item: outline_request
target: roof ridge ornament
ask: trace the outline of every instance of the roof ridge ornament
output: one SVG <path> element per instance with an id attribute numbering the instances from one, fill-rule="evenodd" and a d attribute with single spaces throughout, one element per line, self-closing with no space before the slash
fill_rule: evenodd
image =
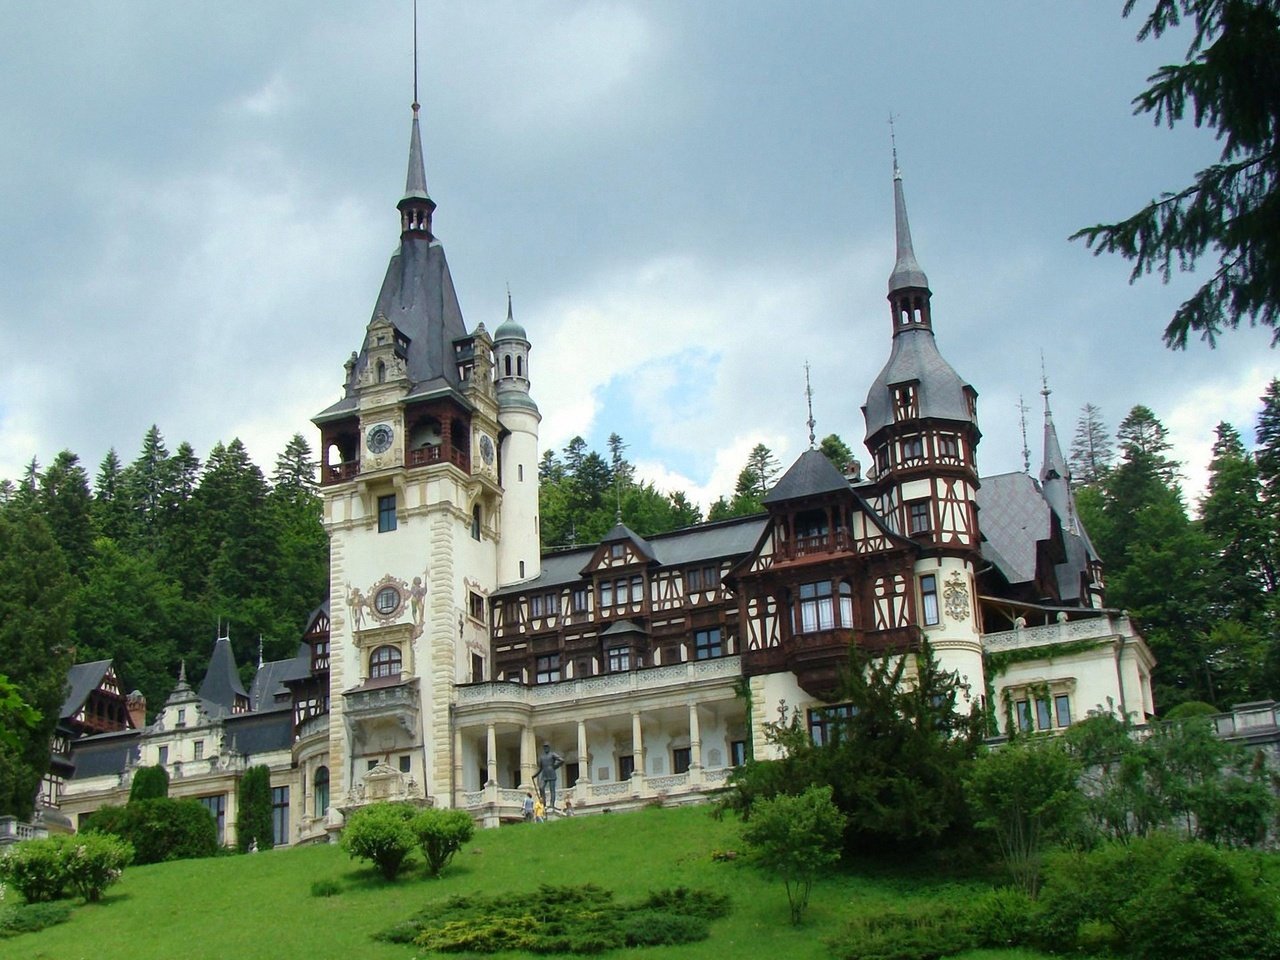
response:
<path id="1" fill-rule="evenodd" d="M 808 412 L 808 417 L 807 422 L 808 430 L 809 450 L 815 449 L 815 421 L 813 413 L 813 395 L 810 378 L 810 365 L 807 358 L 804 365 L 805 375 L 805 390 Z"/>

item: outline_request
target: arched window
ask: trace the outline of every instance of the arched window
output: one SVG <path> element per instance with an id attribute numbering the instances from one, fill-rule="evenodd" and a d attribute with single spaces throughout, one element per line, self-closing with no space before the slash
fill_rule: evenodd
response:
<path id="1" fill-rule="evenodd" d="M 386 367 L 384 362 L 380 360 L 376 366 L 376 379 L 379 384 L 386 382 Z"/>
<path id="2" fill-rule="evenodd" d="M 481 523 L 482 519 L 481 508 L 478 504 L 473 508 L 471 530 L 471 537 L 478 542 L 481 538 Z"/>
<path id="3" fill-rule="evenodd" d="M 398 647 L 385 645 L 375 649 L 370 656 L 370 679 L 399 676 L 402 669 L 402 656 Z"/>
<path id="4" fill-rule="evenodd" d="M 523 365 L 523 359 L 521 356 L 517 356 L 517 376 L 524 376 Z"/>
<path id="5" fill-rule="evenodd" d="M 329 806 L 329 771 L 327 766 L 319 766 L 315 772 L 313 786 L 314 808 L 314 817 L 321 817 L 325 815 Z"/>
<path id="6" fill-rule="evenodd" d="M 505 376 L 511 376 L 512 372 L 511 356 L 509 354 L 505 356 L 504 360 Z"/>

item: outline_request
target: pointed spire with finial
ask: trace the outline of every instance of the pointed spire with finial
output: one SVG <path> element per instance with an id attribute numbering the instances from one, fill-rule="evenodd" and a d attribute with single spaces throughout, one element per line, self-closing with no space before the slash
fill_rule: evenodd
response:
<path id="1" fill-rule="evenodd" d="M 1029 408 L 1025 403 L 1024 397 L 1020 393 L 1018 403 L 1018 409 L 1020 413 L 1021 433 L 1022 434 L 1023 446 L 1022 450 L 1024 462 L 1024 473 L 1030 474 L 1030 452 L 1027 430 L 1027 415 Z"/>
<path id="2" fill-rule="evenodd" d="M 417 4 L 415 0 L 413 11 L 413 94 L 411 136 L 405 193 L 397 208 L 401 211 L 402 229 L 402 238 L 425 236 L 428 240 L 433 239 L 431 219 L 436 206 L 430 197 L 427 188 L 419 119 L 420 107 L 418 89 Z"/>
<path id="3" fill-rule="evenodd" d="M 1051 391 L 1048 385 L 1043 353 L 1041 357 L 1042 377 L 1042 396 L 1044 400 L 1044 458 L 1039 477 L 1045 498 L 1069 532 L 1077 533 L 1077 525 L 1070 485 L 1071 477 L 1069 467 L 1061 449 L 1051 411 L 1049 399 Z"/>
<path id="4" fill-rule="evenodd" d="M 804 365 L 805 373 L 805 390 L 808 412 L 807 424 L 808 428 L 809 450 L 815 449 L 816 440 L 815 431 L 815 420 L 813 414 L 813 397 L 810 378 L 810 363 L 806 360 Z"/>
<path id="5" fill-rule="evenodd" d="M 902 175 L 896 151 L 896 134 L 893 127 L 894 119 L 891 114 L 890 121 L 893 162 L 896 246 L 896 262 L 889 281 L 889 293 L 904 289 L 913 288 L 928 289 L 928 280 L 915 255 L 911 236 L 902 181 Z"/>

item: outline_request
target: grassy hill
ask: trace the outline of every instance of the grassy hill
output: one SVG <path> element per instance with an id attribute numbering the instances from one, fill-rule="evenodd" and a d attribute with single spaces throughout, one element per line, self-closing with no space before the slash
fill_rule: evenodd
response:
<path id="1" fill-rule="evenodd" d="M 409 960 L 422 951 L 371 939 L 371 935 L 413 915 L 431 900 L 474 891 L 491 895 L 535 890 L 540 883 L 569 884 L 594 883 L 614 891 L 619 899 L 636 899 L 654 889 L 682 885 L 723 891 L 732 897 L 732 914 L 714 923 L 710 939 L 696 944 L 613 952 L 642 960 L 757 960 L 830 960 L 824 938 L 836 933 L 846 916 L 912 900 L 966 899 L 988 886 L 980 882 L 945 882 L 908 869 L 900 872 L 846 870 L 816 885 L 804 926 L 790 926 L 785 891 L 742 860 L 716 862 L 713 852 L 741 849 L 735 820 L 714 820 L 706 807 L 585 817 L 478 832 L 439 881 L 414 868 L 392 885 L 333 845 L 130 868 L 101 904 L 77 907 L 69 923 L 0 942 L 0 958 L 31 960 L 251 960 L 351 958 Z M 973 951 L 965 960 L 1039 960 L 1043 955 L 1021 951 Z M 337 880 L 342 891 L 334 897 L 313 897 L 310 886 L 316 880 Z M 511 952 L 502 958 L 529 957 Z"/>

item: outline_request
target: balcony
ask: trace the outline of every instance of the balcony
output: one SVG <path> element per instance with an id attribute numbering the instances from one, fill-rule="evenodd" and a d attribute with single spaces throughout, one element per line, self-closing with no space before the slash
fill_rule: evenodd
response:
<path id="1" fill-rule="evenodd" d="M 610 697 L 628 693 L 662 689 L 691 682 L 733 679 L 741 675 L 741 657 L 730 656 L 638 670 L 530 686 L 503 681 L 465 685 L 457 688 L 458 706 L 476 705 L 513 704 L 532 706 L 571 704 L 583 698 Z"/>
<path id="2" fill-rule="evenodd" d="M 469 456 L 466 451 L 451 448 L 446 452 L 441 445 L 432 445 L 410 450 L 408 454 L 408 467 L 419 467 L 442 462 L 451 462 L 465 472 L 469 472 Z"/>
<path id="3" fill-rule="evenodd" d="M 348 481 L 353 479 L 359 475 L 359 460 L 353 460 L 331 465 L 325 464 L 321 470 L 321 485 L 324 486 Z"/>

